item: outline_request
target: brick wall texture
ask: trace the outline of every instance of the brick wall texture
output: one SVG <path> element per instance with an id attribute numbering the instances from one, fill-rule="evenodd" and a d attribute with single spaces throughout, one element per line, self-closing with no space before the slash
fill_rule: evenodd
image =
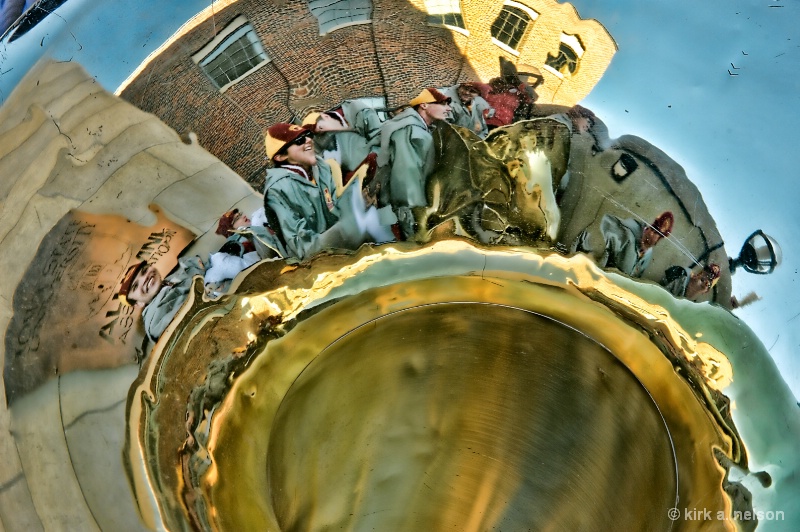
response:
<path id="1" fill-rule="evenodd" d="M 492 43 L 490 28 L 503 6 L 500 0 L 460 0 L 466 28 L 464 32 L 427 24 L 425 0 L 374 0 L 371 21 L 343 27 L 321 36 L 317 18 L 309 11 L 307 0 L 239 0 L 196 25 L 158 54 L 122 92 L 122 97 L 145 111 L 153 113 L 179 133 L 195 131 L 201 144 L 260 191 L 267 163 L 263 143 L 264 132 L 274 122 L 300 120 L 310 111 L 329 108 L 347 98 L 384 97 L 390 109 L 405 104 L 425 87 L 448 85 L 471 80 L 487 81 L 499 74 L 499 56 L 518 64 L 540 66 L 546 82 L 537 91 L 542 102 L 572 105 L 587 95 L 605 71 L 617 47 L 604 28 L 595 20 L 581 20 L 573 7 L 550 0 L 523 0 L 540 15 L 528 28 L 515 56 Z M 238 15 L 244 15 L 252 25 L 271 61 L 221 92 L 193 61 L 192 56 Z M 576 72 L 570 79 L 563 79 L 542 68 L 548 53 L 557 53 L 562 32 L 579 36 L 587 49 Z"/>

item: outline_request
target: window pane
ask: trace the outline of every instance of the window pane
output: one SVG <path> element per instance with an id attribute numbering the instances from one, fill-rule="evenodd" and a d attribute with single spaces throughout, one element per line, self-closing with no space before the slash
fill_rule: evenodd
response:
<path id="1" fill-rule="evenodd" d="M 466 29 L 462 15 L 459 13 L 447 13 L 445 14 L 429 15 L 427 21 L 429 24 L 446 25 L 463 28 Z"/>
<path id="2" fill-rule="evenodd" d="M 238 79 L 254 67 L 268 60 L 258 39 L 252 27 L 247 23 L 229 34 L 215 49 L 198 63 L 204 71 L 213 81 L 218 88 Z"/>
<path id="3" fill-rule="evenodd" d="M 578 66 L 578 55 L 574 50 L 564 43 L 561 42 L 558 55 L 548 54 L 545 64 L 564 75 L 569 75 L 574 74 Z"/>
<path id="4" fill-rule="evenodd" d="M 524 11 L 518 8 L 511 6 L 504 6 L 491 28 L 492 37 L 514 49 L 516 49 L 524 34 L 530 20 L 530 16 Z"/>
<path id="5" fill-rule="evenodd" d="M 317 17 L 320 27 L 320 33 L 324 34 L 344 24 L 370 20 L 372 8 L 371 0 L 309 0 L 309 8 L 313 15 Z"/>

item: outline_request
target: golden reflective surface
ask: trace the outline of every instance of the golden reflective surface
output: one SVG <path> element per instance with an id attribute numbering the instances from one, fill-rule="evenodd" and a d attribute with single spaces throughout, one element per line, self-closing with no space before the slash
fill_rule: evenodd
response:
<path id="1" fill-rule="evenodd" d="M 267 460 L 267 486 L 278 522 L 282 530 L 336 528 L 401 530 L 572 529 L 584 527 L 662 530 L 671 528 L 665 511 L 677 504 L 676 464 L 668 431 L 652 399 L 618 359 L 576 331 L 535 314 L 500 305 L 452 303 L 412 308 L 368 322 L 327 347 L 305 368 L 283 398 L 272 427 Z M 613 508 L 625 507 L 623 516 Z"/>
<path id="2" fill-rule="evenodd" d="M 280 272 L 275 264 L 264 264 L 242 279 L 234 295 L 215 303 L 199 302 L 177 325 L 171 341 L 148 363 L 147 376 L 130 398 L 131 459 L 140 503 L 145 514 L 174 528 L 185 522 L 208 529 L 374 527 L 392 529 L 569 526 L 627 521 L 631 527 L 672 527 L 665 515 L 678 498 L 686 507 L 709 508 L 730 516 L 749 507 L 746 500 L 732 500 L 724 491 L 738 486 L 726 477 L 726 467 L 748 468 L 725 399 L 713 388 L 730 377 L 716 349 L 695 340 L 661 307 L 622 287 L 582 259 L 540 254 L 530 249 L 482 250 L 458 241 L 443 241 L 418 250 L 394 246 L 362 250 L 357 255 L 318 257 L 312 264 Z M 680 521 L 690 531 L 697 523 Z M 612 508 L 625 507 L 624 518 Z"/>
<path id="3" fill-rule="evenodd" d="M 58 1 L 35 8 L 34 24 L 4 40 L 0 61 L 0 248 L 4 377 L 0 419 L 0 529 L 13 530 L 273 530 L 338 528 L 390 530 L 579 529 L 797 529 L 792 512 L 800 495 L 797 404 L 772 361 L 775 353 L 795 344 L 792 266 L 762 285 L 785 291 L 760 307 L 784 325 L 778 338 L 758 337 L 729 311 L 751 286 L 727 267 L 739 237 L 732 218 L 750 228 L 796 190 L 774 171 L 776 137 L 753 127 L 781 115 L 741 87 L 792 88 L 785 64 L 794 42 L 742 0 L 726 6 L 675 4 L 680 29 L 670 33 L 665 8 L 654 5 L 577 6 L 552 0 L 431 2 L 420 0 L 371 0 L 368 16 L 327 27 L 321 2 L 186 1 L 160 6 L 150 0 L 89 3 Z M 493 105 L 521 90 L 533 98 L 485 139 L 442 123 L 433 131 L 436 165 L 426 182 L 426 206 L 414 209 L 417 233 L 407 242 L 318 257 L 309 263 L 263 262 L 235 279 L 229 294 L 214 302 L 202 297 L 201 282 L 158 343 L 144 342 L 138 311 L 119 306 L 114 290 L 131 257 L 156 259 L 167 276 L 178 253 L 208 255 L 222 244 L 214 229 L 219 215 L 234 206 L 250 213 L 263 203 L 264 131 L 269 125 L 365 97 L 383 111 L 407 103 L 422 87 L 451 85 L 464 81 L 492 82 Z M 644 273 L 599 259 L 614 235 L 602 230 L 606 215 L 641 228 L 666 211 L 676 216 L 671 234 L 662 239 Z M 199 57 L 235 30 L 243 16 L 268 59 L 223 88 L 202 71 Z M 656 287 L 671 267 L 720 265 L 721 279 L 691 303 Z M 509 6 L 532 17 L 517 44 L 499 41 L 495 23 L 508 18 Z M 656 78 L 674 94 L 646 95 L 648 65 L 629 66 L 632 55 L 653 63 L 663 49 L 671 52 Z M 619 87 L 613 98 L 584 99 L 601 80 Z M 697 104 L 735 99 L 735 118 Z M 676 129 L 696 153 L 671 142 L 667 125 L 701 120 Z M 666 24 L 651 33 L 633 24 L 649 18 Z M 791 224 L 780 224 L 782 242 L 792 247 Z M 779 16 L 791 10 L 781 5 L 759 6 Z M 718 19 L 704 25 L 705 8 L 717 9 Z M 570 258 L 577 242 L 596 246 Z M 722 42 L 735 59 L 703 40 Z M 756 39 L 777 47 L 753 50 Z"/>

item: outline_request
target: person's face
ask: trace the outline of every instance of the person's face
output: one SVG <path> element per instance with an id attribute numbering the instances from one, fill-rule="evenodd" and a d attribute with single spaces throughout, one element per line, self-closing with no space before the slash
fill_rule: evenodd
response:
<path id="1" fill-rule="evenodd" d="M 643 251 L 655 246 L 662 237 L 662 236 L 656 229 L 649 225 L 644 228 L 641 239 L 641 247 Z"/>
<path id="2" fill-rule="evenodd" d="M 590 130 L 593 125 L 592 121 L 588 118 L 583 116 L 578 116 L 572 119 L 573 124 L 575 131 L 579 134 L 586 133 Z"/>
<path id="3" fill-rule="evenodd" d="M 285 149 L 285 153 L 276 156 L 276 160 L 290 164 L 301 166 L 307 169 L 316 165 L 316 154 L 315 156 L 313 141 L 310 135 L 304 135 L 296 139 Z"/>
<path id="4" fill-rule="evenodd" d="M 448 116 L 451 111 L 450 105 L 445 103 L 428 103 L 427 106 L 426 111 L 431 120 L 445 120 Z"/>
<path id="5" fill-rule="evenodd" d="M 713 279 L 711 274 L 707 270 L 703 270 L 697 273 L 692 274 L 686 288 L 685 295 L 686 299 L 692 299 L 708 292 L 711 288 L 713 284 Z"/>
<path id="6" fill-rule="evenodd" d="M 128 299 L 135 301 L 136 305 L 142 307 L 150 303 L 160 290 L 162 285 L 162 275 L 151 265 L 147 265 L 141 268 L 135 277 L 128 292 Z"/>
<path id="7" fill-rule="evenodd" d="M 248 227 L 251 225 L 251 221 L 249 217 L 240 211 L 235 216 L 233 220 L 233 224 L 232 225 L 234 229 L 240 229 L 238 228 Z"/>
<path id="8" fill-rule="evenodd" d="M 338 120 L 334 118 L 327 114 L 321 114 L 316 123 L 316 130 L 318 133 L 322 133 L 334 131 L 341 131 L 347 128 Z"/>
<path id="9" fill-rule="evenodd" d="M 465 105 L 470 105 L 476 95 L 474 92 L 469 89 L 462 86 L 459 86 L 457 90 L 458 95 L 461 102 Z"/>

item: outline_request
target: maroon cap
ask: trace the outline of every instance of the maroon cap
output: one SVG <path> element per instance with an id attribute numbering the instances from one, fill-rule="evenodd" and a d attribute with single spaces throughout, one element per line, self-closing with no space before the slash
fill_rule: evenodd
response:
<path id="1" fill-rule="evenodd" d="M 409 105 L 413 107 L 425 103 L 430 103 L 449 104 L 452 100 L 437 89 L 432 87 L 423 90 L 418 96 L 409 102 Z"/>
<path id="2" fill-rule="evenodd" d="M 227 237 L 233 229 L 233 225 L 236 217 L 239 212 L 239 209 L 233 209 L 228 211 L 221 216 L 219 220 L 218 226 L 215 232 L 216 234 Z"/>
<path id="3" fill-rule="evenodd" d="M 132 302 L 128 300 L 128 294 L 133 281 L 138 273 L 147 263 L 146 261 L 141 261 L 130 266 L 126 272 L 121 282 L 118 292 L 118 298 L 124 305 L 132 305 Z"/>
<path id="4" fill-rule="evenodd" d="M 279 123 L 268 128 L 265 143 L 266 152 L 269 159 L 274 159 L 275 155 L 281 152 L 285 146 L 295 140 L 302 135 L 312 133 L 315 125 L 311 124 L 300 126 L 295 124 L 285 123 Z"/>

